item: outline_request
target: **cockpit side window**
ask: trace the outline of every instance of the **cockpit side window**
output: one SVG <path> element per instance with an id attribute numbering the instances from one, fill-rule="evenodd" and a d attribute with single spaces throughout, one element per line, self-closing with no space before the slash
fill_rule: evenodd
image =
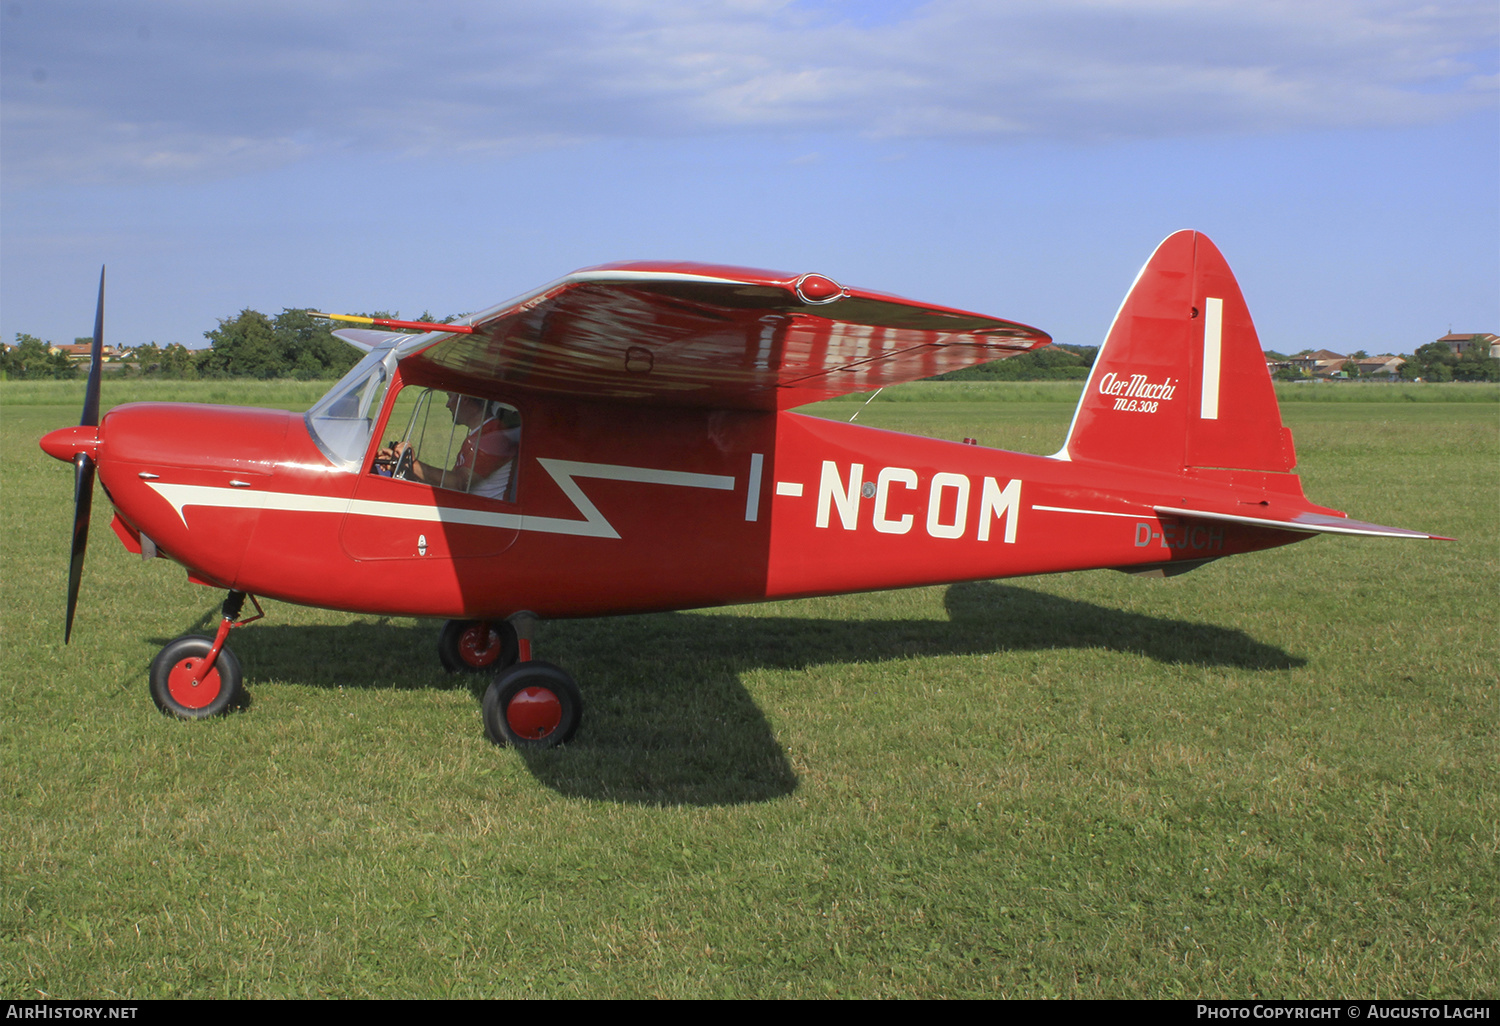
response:
<path id="1" fill-rule="evenodd" d="M 387 426 L 404 428 L 402 436 L 381 448 L 373 472 L 506 502 L 514 502 L 521 429 L 520 413 L 508 404 L 462 393 L 432 389 L 408 388 L 397 395 Z"/>

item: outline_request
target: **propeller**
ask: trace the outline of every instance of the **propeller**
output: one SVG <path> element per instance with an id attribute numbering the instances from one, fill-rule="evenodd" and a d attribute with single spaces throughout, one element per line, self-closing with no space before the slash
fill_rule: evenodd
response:
<path id="1" fill-rule="evenodd" d="M 65 645 L 69 642 L 74 619 L 88 537 L 95 472 L 95 460 L 87 450 L 74 453 L 72 460 L 75 470 L 74 514 L 69 568 L 65 639 Z M 105 270 L 102 266 L 91 350 L 91 360 L 80 426 L 98 428 L 99 422 L 100 378 L 102 358 Z"/>

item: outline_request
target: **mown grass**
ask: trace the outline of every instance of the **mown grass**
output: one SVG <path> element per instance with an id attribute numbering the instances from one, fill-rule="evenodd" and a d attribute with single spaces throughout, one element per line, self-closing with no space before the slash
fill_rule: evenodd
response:
<path id="1" fill-rule="evenodd" d="M 174 401 L 256 406 L 299 410 L 307 408 L 333 385 L 328 381 L 225 379 L 190 381 L 131 378 L 121 380 L 106 378 L 101 383 L 102 400 L 107 406 L 146 401 Z M 0 407 L 51 405 L 81 408 L 86 383 L 82 378 L 71 381 L 17 381 L 0 383 Z"/>
<path id="2" fill-rule="evenodd" d="M 1102 571 L 686 613 L 544 624 L 541 649 L 582 681 L 589 713 L 567 750 L 530 756 L 494 748 L 481 735 L 476 686 L 443 677 L 433 651 L 437 624 L 269 605 L 270 617 L 233 637 L 254 697 L 246 713 L 195 725 L 159 717 L 145 692 L 144 669 L 164 640 L 208 624 L 219 600 L 163 560 L 144 564 L 114 542 L 100 494 L 73 645 L 61 645 L 71 475 L 35 447 L 45 429 L 76 422 L 76 405 L 14 404 L 1 388 L 0 697 L 6 711 L 0 759 L 0 991 L 8 997 L 295 996 L 1488 996 L 1500 989 L 1500 800 L 1497 796 L 1496 524 L 1500 446 L 1494 409 L 1470 403 L 1288 404 L 1309 495 L 1365 519 L 1457 536 L 1452 545 L 1318 539 L 1155 583 Z M 1072 409 L 1054 401 L 888 403 L 882 395 L 858 422 L 1045 453 L 1057 449 Z"/>

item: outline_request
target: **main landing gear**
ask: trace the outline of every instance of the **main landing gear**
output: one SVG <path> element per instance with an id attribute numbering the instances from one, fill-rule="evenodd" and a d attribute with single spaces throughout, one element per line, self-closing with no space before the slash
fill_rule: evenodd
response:
<path id="1" fill-rule="evenodd" d="M 553 664 L 531 658 L 536 616 L 523 611 L 502 622 L 450 621 L 444 630 L 440 650 L 448 667 L 448 638 L 458 636 L 457 647 L 462 654 L 467 640 L 489 659 L 487 667 L 498 671 L 483 697 L 482 708 L 486 734 L 495 744 L 537 751 L 562 745 L 572 738 L 582 718 L 582 695 L 571 676 Z M 467 667 L 473 662 L 461 655 Z M 475 639 L 487 642 L 482 648 Z"/>
<path id="2" fill-rule="evenodd" d="M 223 604 L 221 621 L 214 639 L 191 635 L 177 638 L 165 646 L 153 661 L 149 675 L 151 696 L 162 713 L 185 719 L 198 719 L 219 715 L 241 703 L 243 696 L 243 679 L 238 660 L 224 644 L 231 629 L 261 618 L 264 614 L 255 598 L 243 592 L 230 591 Z M 257 615 L 244 620 L 238 618 L 247 596 L 256 608 Z"/>
<path id="3" fill-rule="evenodd" d="M 551 663 L 530 659 L 536 616 L 522 612 L 504 620 L 448 620 L 437 643 L 442 664 L 451 673 L 464 672 L 494 674 L 494 679 L 485 692 L 482 705 L 486 734 L 496 744 L 534 750 L 555 747 L 571 739 L 581 721 L 582 699 L 578 686 L 566 672 Z"/>

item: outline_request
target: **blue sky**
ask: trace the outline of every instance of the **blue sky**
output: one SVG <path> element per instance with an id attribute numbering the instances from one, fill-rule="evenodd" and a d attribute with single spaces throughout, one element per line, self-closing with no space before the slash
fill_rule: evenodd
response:
<path id="1" fill-rule="evenodd" d="M 1078 0 L 871 2 L 556 0 L 543 4 L 432 0 L 0 1 L 0 338 L 24 331 L 60 342 L 89 332 L 98 265 L 109 264 L 109 341 L 203 344 L 202 333 L 245 307 L 455 313 L 483 308 L 582 266 L 627 259 L 681 259 L 825 273 L 842 282 L 1030 322 L 1065 342 L 1096 345 L 1141 262 L 1170 231 L 1192 226 L 1214 238 L 1236 271 L 1267 347 L 1407 352 L 1449 330 L 1500 331 L 1500 13 L 1493 2 Z"/>

